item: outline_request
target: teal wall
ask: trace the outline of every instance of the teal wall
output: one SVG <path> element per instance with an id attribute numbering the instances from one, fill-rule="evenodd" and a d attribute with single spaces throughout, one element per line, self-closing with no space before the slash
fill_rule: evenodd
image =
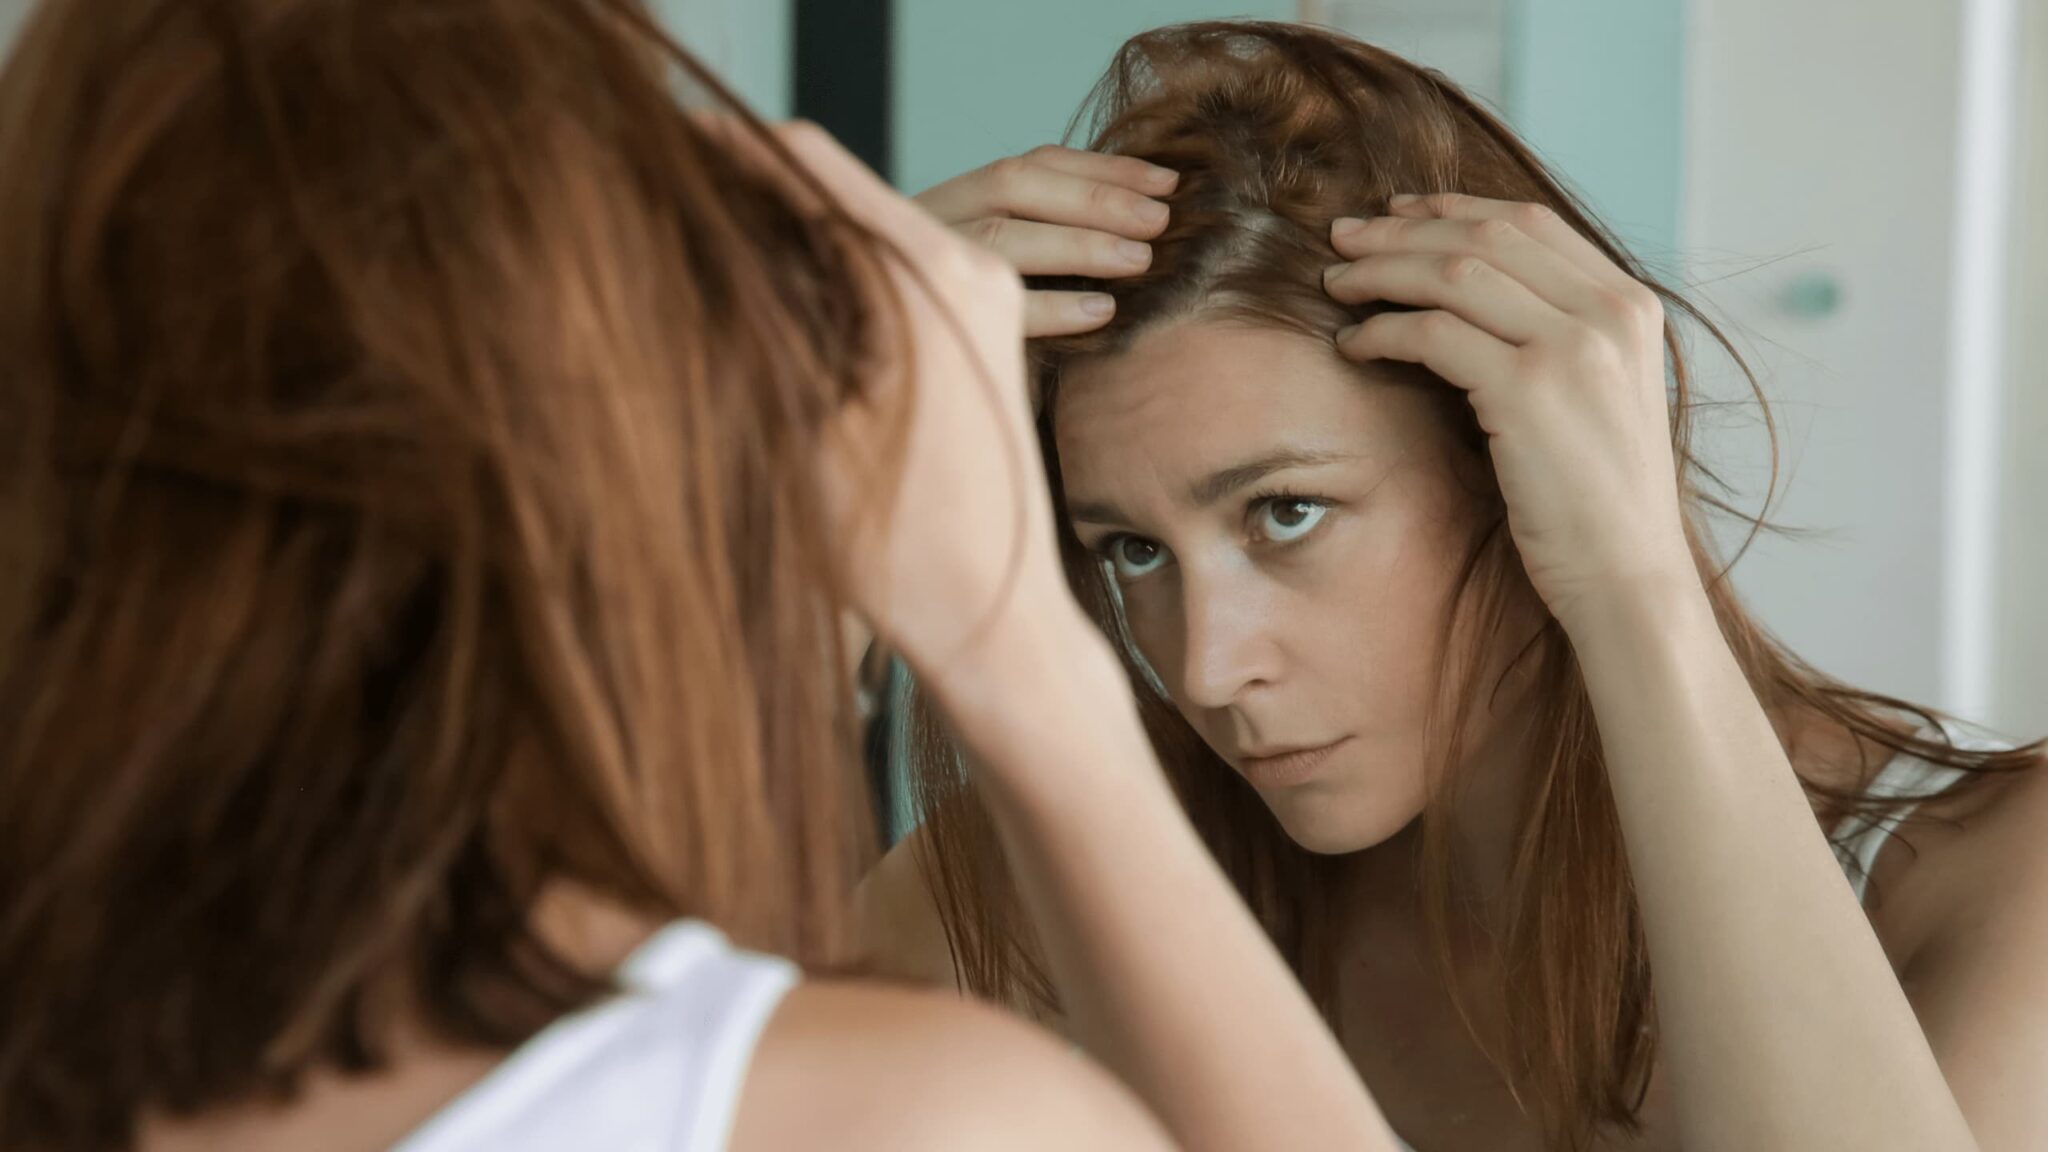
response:
<path id="1" fill-rule="evenodd" d="M 1646 260 L 1675 270 L 1682 173 L 1683 0 L 1517 0 L 1511 10 L 1507 100 L 1509 115 L 1519 132 L 1590 201 L 1595 210 Z"/>
<path id="2" fill-rule="evenodd" d="M 1288 20 L 1300 10 L 1295 0 L 1037 0 L 897 0 L 896 119 L 897 185 L 913 192 L 1007 154 L 1060 138 L 1074 110 L 1124 38 L 1141 30 L 1179 21 L 1238 16 Z M 1609 223 L 1653 260 L 1669 254 L 1676 244 L 1680 188 L 1683 0 L 1511 0 L 1507 48 L 1508 116 L 1538 150 L 1560 168 Z"/>
<path id="3" fill-rule="evenodd" d="M 793 0 L 654 0 L 652 7 L 670 31 L 715 72 L 759 115 L 773 121 L 791 116 L 791 74 L 793 50 Z"/>
<path id="4" fill-rule="evenodd" d="M 10 49 L 13 40 L 20 27 L 25 22 L 32 0 L 0 0 L 0 60 L 4 60 Z"/>
<path id="5" fill-rule="evenodd" d="M 1240 17 L 1286 19 L 1297 13 L 1295 0 L 1238 0 L 1237 4 L 1181 0 L 896 0 L 895 143 L 898 186 L 912 193 L 991 160 L 1060 139 L 1075 109 L 1125 38 L 1151 27 L 1197 19 Z"/>

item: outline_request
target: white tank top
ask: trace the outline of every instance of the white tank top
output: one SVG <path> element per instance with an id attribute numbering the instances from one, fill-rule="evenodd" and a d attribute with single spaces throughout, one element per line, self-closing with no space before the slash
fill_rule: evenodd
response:
<path id="1" fill-rule="evenodd" d="M 786 960 L 740 952 L 706 924 L 682 921 L 658 932 L 633 953 L 618 975 L 626 993 L 558 1021 L 524 1044 L 477 1083 L 394 1147 L 393 1152 L 560 1152 L 567 1149 L 603 1149 L 607 1152 L 722 1152 L 727 1146 L 743 1081 L 758 1037 L 798 974 Z"/>

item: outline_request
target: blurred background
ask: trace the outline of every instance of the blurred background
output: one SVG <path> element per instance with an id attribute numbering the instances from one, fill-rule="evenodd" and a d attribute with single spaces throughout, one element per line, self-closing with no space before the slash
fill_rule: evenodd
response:
<path id="1" fill-rule="evenodd" d="M 2048 512 L 2037 506 L 2048 479 L 2048 224 L 2038 206 L 2048 206 L 2048 0 L 1008 0 L 656 0 L 662 16 L 766 116 L 818 119 L 907 192 L 1063 135 L 1074 109 L 1123 38 L 1153 25 L 1240 15 L 1330 23 L 1441 69 L 1499 108 L 1647 260 L 1725 319 L 1762 374 L 1783 438 L 1783 490 L 1771 516 L 1801 534 L 1761 540 L 1736 569 L 1736 582 L 1769 625 L 1819 667 L 1859 685 L 1934 704 L 2023 737 L 2048 733 Z M 1717 413 L 1703 448 L 1759 508 L 1769 448 L 1753 405 Z M 0 44 L 13 33 L 27 0 L 0 0 Z M 1744 394 L 1719 364 L 1710 389 L 1734 399 Z"/>

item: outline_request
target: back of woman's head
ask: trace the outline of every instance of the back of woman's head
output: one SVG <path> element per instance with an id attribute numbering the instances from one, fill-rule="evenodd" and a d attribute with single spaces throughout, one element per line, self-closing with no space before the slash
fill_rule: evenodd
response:
<path id="1" fill-rule="evenodd" d="M 749 943 L 815 958 L 835 952 L 841 885 L 856 849 L 841 786 L 851 734 L 835 603 L 810 487 L 814 444 L 874 345 L 870 243 L 630 0 L 47 0 L 25 27 L 0 93 L 0 711 L 0 1142 L 11 1148 L 115 1148 L 146 1110 L 188 1112 L 254 1093 L 283 1092 L 311 1065 L 375 1066 L 402 1005 L 457 1041 L 512 1044 L 604 987 L 531 931 L 534 898 L 553 881 L 569 880 L 651 916 L 705 916 Z M 683 111 L 677 81 L 708 91 L 719 120 Z"/>

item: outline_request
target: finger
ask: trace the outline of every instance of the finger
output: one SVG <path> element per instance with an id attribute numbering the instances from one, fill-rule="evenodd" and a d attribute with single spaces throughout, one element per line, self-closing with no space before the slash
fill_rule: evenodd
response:
<path id="1" fill-rule="evenodd" d="M 1469 392 L 1477 392 L 1494 383 L 1513 378 L 1515 348 L 1450 313 L 1441 311 L 1382 313 L 1337 333 L 1336 346 L 1345 357 L 1358 362 L 1389 360 L 1422 365 L 1447 382 Z"/>
<path id="2" fill-rule="evenodd" d="M 967 225 L 962 232 L 1007 259 L 1023 275 L 1076 275 L 1103 278 L 1127 277 L 1146 270 L 1152 259 L 1152 247 L 1142 241 L 1123 238 L 1110 233 L 1016 219 L 988 218 Z"/>
<path id="3" fill-rule="evenodd" d="M 1586 318 L 1600 309 L 1608 292 L 1560 253 L 1528 236 L 1506 219 L 1496 218 L 1474 222 L 1430 217 L 1415 218 L 1384 216 L 1365 220 L 1345 219 L 1334 222 L 1331 233 L 1333 247 L 1348 260 L 1393 253 L 1431 254 L 1445 257 L 1468 254 L 1480 257 L 1562 312 Z"/>
<path id="4" fill-rule="evenodd" d="M 1544 205 L 1496 200 L 1453 193 L 1442 193 L 1423 196 L 1395 196 L 1390 205 L 1390 214 L 1410 218 L 1428 217 L 1469 221 L 1504 219 L 1533 239 L 1551 248 L 1610 291 L 1638 284 L 1590 240 L 1568 224 L 1555 211 Z"/>
<path id="5" fill-rule="evenodd" d="M 1115 300 L 1109 294 L 1060 291 L 1031 291 L 1026 294 L 1025 334 L 1029 338 L 1075 335 L 1095 330 L 1106 324 L 1114 316 Z"/>
<path id="6" fill-rule="evenodd" d="M 1496 339 L 1519 345 L 1529 343 L 1543 333 L 1570 322 L 1570 318 L 1534 294 L 1527 287 L 1477 256 L 1402 253 L 1370 256 L 1326 270 L 1325 289 L 1338 302 L 1353 305 L 1380 302 L 1438 309 L 1449 312 Z"/>
<path id="7" fill-rule="evenodd" d="M 920 195 L 919 200 L 939 218 L 956 224 L 987 216 L 1004 216 L 1102 231 L 1132 239 L 1149 240 L 1165 230 L 1170 216 L 1167 204 L 1115 184 L 1064 172 L 1018 158 L 1010 158 L 956 178 Z"/>
<path id="8" fill-rule="evenodd" d="M 1154 197 L 1170 193 L 1178 184 L 1179 172 L 1132 157 L 1090 151 L 1054 145 L 1045 145 L 1027 152 L 1024 158 L 1066 174 L 1116 185 L 1144 195 Z"/>

